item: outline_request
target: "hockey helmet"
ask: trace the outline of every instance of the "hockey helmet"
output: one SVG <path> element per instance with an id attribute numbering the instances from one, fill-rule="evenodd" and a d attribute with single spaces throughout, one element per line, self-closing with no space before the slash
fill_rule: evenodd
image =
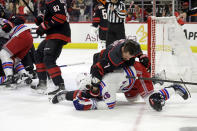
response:
<path id="1" fill-rule="evenodd" d="M 91 85 L 91 75 L 88 73 L 83 72 L 83 73 L 78 74 L 76 78 L 76 82 L 78 87 L 82 90 L 84 89 L 87 90 L 87 85 Z"/>
<path id="2" fill-rule="evenodd" d="M 24 24 L 25 22 L 25 18 L 21 16 L 16 16 L 12 15 L 9 19 L 9 21 L 15 24 L 16 25 Z"/>

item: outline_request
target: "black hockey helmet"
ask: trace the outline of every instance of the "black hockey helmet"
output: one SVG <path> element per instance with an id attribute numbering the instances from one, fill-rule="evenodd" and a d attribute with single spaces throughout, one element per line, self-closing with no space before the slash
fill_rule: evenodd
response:
<path id="1" fill-rule="evenodd" d="M 25 22 L 25 18 L 21 16 L 16 16 L 12 15 L 9 19 L 9 21 L 15 24 L 16 25 L 24 24 Z"/>

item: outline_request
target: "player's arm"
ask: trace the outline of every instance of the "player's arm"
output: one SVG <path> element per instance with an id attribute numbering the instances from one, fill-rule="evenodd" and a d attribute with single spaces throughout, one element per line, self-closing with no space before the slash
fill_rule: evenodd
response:
<path id="1" fill-rule="evenodd" d="M 62 3 L 58 0 L 54 0 L 56 1 L 45 3 L 48 4 L 50 13 L 53 14 L 49 17 L 51 17 L 51 20 L 49 21 L 47 21 L 49 26 L 51 27 L 63 24 L 67 21 L 67 17 L 66 12 L 67 12 L 65 4 Z"/>
<path id="2" fill-rule="evenodd" d="M 136 51 L 137 52 L 135 57 L 139 58 L 139 62 L 146 68 L 148 69 L 146 70 L 150 70 L 150 62 L 148 56 L 142 52 L 141 48 L 139 43 L 138 42 L 138 47 Z"/>
<path id="3" fill-rule="evenodd" d="M 114 70 L 114 66 L 113 65 L 107 57 L 105 58 L 104 58 L 97 62 L 96 64 L 92 65 L 91 69 L 90 73 L 91 72 L 92 77 L 95 77 L 99 79 L 100 80 L 101 80 L 103 76 L 107 73 L 112 72 Z"/>
<path id="4" fill-rule="evenodd" d="M 61 3 L 62 1 L 61 2 L 58 0 L 52 1 L 54 0 L 46 0 L 45 3 L 48 8 L 47 8 L 45 16 L 42 23 L 40 24 L 41 20 L 42 22 L 42 18 L 43 17 L 39 18 L 39 22 L 37 17 L 36 21 L 35 19 L 36 24 L 39 25 L 38 29 L 36 31 L 37 34 L 41 36 L 47 31 L 45 30 L 51 29 L 49 28 L 53 27 L 63 24 L 67 21 L 66 8 L 65 4 Z M 36 22 L 37 19 L 38 22 Z"/>
<path id="5" fill-rule="evenodd" d="M 2 19 L 1 23 L 1 27 L 2 29 L 5 33 L 9 33 L 12 29 L 14 26 L 15 25 L 11 22 L 5 19 Z"/>
<path id="6" fill-rule="evenodd" d="M 100 22 L 100 21 L 99 8 L 98 10 L 99 6 L 95 11 L 93 15 L 93 19 L 92 24 L 93 27 L 97 28 Z"/>
<path id="7" fill-rule="evenodd" d="M 126 15 L 126 9 L 124 4 L 123 3 L 123 8 L 122 9 L 116 8 L 114 10 L 115 13 L 119 18 L 124 19 L 125 19 Z M 112 10 L 113 10 L 113 9 L 112 8 Z"/>
<path id="8" fill-rule="evenodd" d="M 99 94 L 103 94 L 102 97 L 102 99 L 92 98 L 94 97 L 89 98 L 91 97 L 84 97 L 86 96 L 82 95 L 83 91 L 79 91 L 74 98 L 73 101 L 74 106 L 76 110 L 94 110 L 96 109 L 100 110 L 113 109 L 115 105 L 116 101 L 115 103 L 115 92 L 114 94 L 110 94 L 109 91 L 103 90 L 101 91 L 103 92 Z"/>

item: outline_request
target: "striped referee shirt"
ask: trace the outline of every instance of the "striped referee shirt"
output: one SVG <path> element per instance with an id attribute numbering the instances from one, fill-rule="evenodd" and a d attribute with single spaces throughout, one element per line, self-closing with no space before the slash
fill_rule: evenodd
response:
<path id="1" fill-rule="evenodd" d="M 111 2 L 108 3 L 107 7 L 107 11 L 108 21 L 111 23 L 124 23 L 126 15 L 126 11 L 125 4 L 121 1 L 115 4 Z M 112 12 L 111 8 L 113 5 L 114 9 Z"/>

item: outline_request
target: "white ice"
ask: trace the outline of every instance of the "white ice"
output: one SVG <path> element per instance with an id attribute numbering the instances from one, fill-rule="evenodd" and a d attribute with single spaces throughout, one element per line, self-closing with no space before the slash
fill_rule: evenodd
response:
<path id="1" fill-rule="evenodd" d="M 118 94 L 117 103 L 116 109 L 108 110 L 80 111 L 76 111 L 72 104 L 72 102 L 66 101 L 59 104 L 53 105 L 48 101 L 48 97 L 43 95 L 38 95 L 31 91 L 29 87 L 25 86 L 19 88 L 16 90 L 7 90 L 0 87 L 0 131 L 197 131 L 197 93 L 192 93 L 192 97 L 186 101 L 182 100 L 180 96 L 175 96 L 170 98 L 166 103 L 164 108 L 161 112 L 157 112 L 148 108 L 142 100 L 133 104 L 127 102 L 123 94 Z M 64 49 L 58 61 L 58 65 L 72 64 L 76 63 L 85 62 L 85 64 L 78 65 L 74 66 L 63 67 L 61 68 L 66 87 L 68 90 L 72 90 L 77 89 L 75 82 L 76 76 L 79 72 L 89 72 L 89 68 L 91 64 L 93 54 L 97 50 L 80 50 Z"/>

